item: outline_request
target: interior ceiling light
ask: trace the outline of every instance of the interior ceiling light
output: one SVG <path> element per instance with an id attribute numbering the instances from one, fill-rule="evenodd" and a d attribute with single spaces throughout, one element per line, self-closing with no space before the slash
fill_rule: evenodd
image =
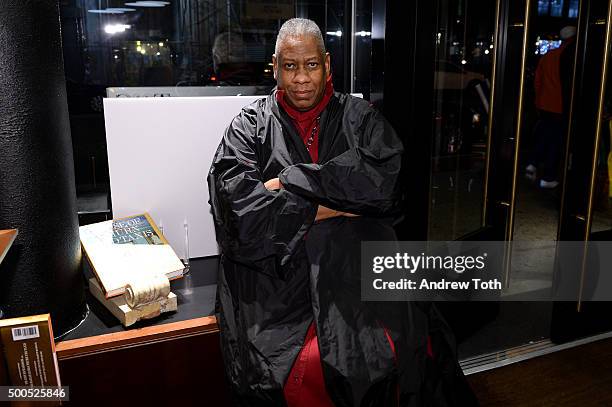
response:
<path id="1" fill-rule="evenodd" d="M 110 34 L 114 34 L 122 32 L 126 31 L 125 30 L 130 28 L 130 25 L 120 24 L 108 24 L 110 25 L 106 25 L 104 29 L 106 33 Z"/>
<path id="2" fill-rule="evenodd" d="M 129 12 L 136 11 L 136 9 L 132 8 L 106 8 L 106 10 L 111 11 L 125 12 Z"/>
<path id="3" fill-rule="evenodd" d="M 123 14 L 123 11 L 110 10 L 106 9 L 102 10 L 94 9 L 88 10 L 89 13 L 100 14 Z"/>
<path id="4" fill-rule="evenodd" d="M 107 8 L 105 9 L 94 9 L 88 10 L 88 12 L 96 14 L 122 14 L 126 12 L 130 12 L 135 11 L 137 10 L 133 8 Z"/>
<path id="5" fill-rule="evenodd" d="M 126 6 L 137 7 L 164 7 L 167 5 L 171 4 L 170 2 L 162 1 L 137 1 L 135 2 L 125 3 Z"/>

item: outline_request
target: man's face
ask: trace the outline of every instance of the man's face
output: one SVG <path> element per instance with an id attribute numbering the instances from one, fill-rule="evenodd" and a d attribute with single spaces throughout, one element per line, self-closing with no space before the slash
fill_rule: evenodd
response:
<path id="1" fill-rule="evenodd" d="M 298 110 L 303 111 L 311 109 L 322 99 L 325 89 L 326 81 L 330 66 L 330 58 L 329 53 L 322 55 L 313 36 L 306 35 L 304 36 L 288 37 L 280 43 L 278 55 L 273 55 L 274 76 L 280 89 L 284 89 L 287 102 Z"/>

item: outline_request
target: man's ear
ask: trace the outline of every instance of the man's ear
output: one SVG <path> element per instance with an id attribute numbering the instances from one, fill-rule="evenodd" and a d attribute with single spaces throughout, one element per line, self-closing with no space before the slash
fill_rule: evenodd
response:
<path id="1" fill-rule="evenodd" d="M 275 54 L 273 54 L 272 56 L 273 70 L 274 78 L 276 81 L 277 77 L 277 71 L 278 63 L 277 58 Z"/>
<path id="2" fill-rule="evenodd" d="M 328 52 L 326 52 L 325 57 L 325 62 L 324 60 L 326 74 L 328 79 L 331 74 L 331 68 L 330 53 Z"/>

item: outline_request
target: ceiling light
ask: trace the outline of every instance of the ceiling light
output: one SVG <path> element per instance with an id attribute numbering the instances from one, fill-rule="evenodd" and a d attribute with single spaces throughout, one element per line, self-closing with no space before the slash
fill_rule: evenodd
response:
<path id="1" fill-rule="evenodd" d="M 126 31 L 125 30 L 130 28 L 130 25 L 120 24 L 109 24 L 104 27 L 105 32 L 109 34 L 114 34 L 122 32 Z"/>
<path id="2" fill-rule="evenodd" d="M 90 13 L 99 14 L 123 14 L 123 11 L 110 10 L 106 9 L 104 10 L 92 9 L 87 11 Z"/>
<path id="3" fill-rule="evenodd" d="M 136 9 L 132 8 L 107 8 L 104 10 L 109 11 L 125 12 L 129 12 L 136 11 Z"/>
<path id="4" fill-rule="evenodd" d="M 165 6 L 170 4 L 170 2 L 162 1 L 137 1 L 135 2 L 125 3 L 126 6 L 137 7 L 165 7 Z"/>

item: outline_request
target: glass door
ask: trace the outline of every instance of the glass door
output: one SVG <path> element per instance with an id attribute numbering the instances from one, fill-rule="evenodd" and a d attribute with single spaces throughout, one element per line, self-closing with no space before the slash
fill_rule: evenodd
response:
<path id="1" fill-rule="evenodd" d="M 564 170 L 568 161 L 568 127 L 572 113 L 573 88 L 576 54 L 577 24 L 580 13 L 577 2 L 541 0 L 537 2 L 527 2 L 529 16 L 525 18 L 524 39 L 517 118 L 513 140 L 512 174 L 510 188 L 508 219 L 505 239 L 509 242 L 505 271 L 506 289 L 504 295 L 508 296 L 549 291 L 553 284 L 557 243 L 560 232 L 561 209 L 565 188 Z M 550 305 L 534 304 L 533 307 L 549 307 Z"/>
<path id="2" fill-rule="evenodd" d="M 456 334 L 461 359 L 468 360 L 489 352 L 494 360 L 509 349 L 550 346 L 571 329 L 562 328 L 576 312 L 578 300 L 572 304 L 518 300 L 551 289 L 555 283 L 559 240 L 584 241 L 592 234 L 608 237 L 610 214 L 604 195 L 609 189 L 610 118 L 601 89 L 604 49 L 609 49 L 608 1 L 582 0 L 499 0 L 495 2 L 478 2 L 474 0 L 418 1 L 400 7 L 389 1 L 386 18 L 384 112 L 405 139 L 411 198 L 426 195 L 427 199 L 409 199 L 404 240 L 479 240 L 500 241 L 506 244 L 503 299 L 497 302 L 438 303 L 439 307 Z M 397 65 L 399 53 L 411 64 Z"/>
<path id="3" fill-rule="evenodd" d="M 431 153 L 431 183 L 428 240 L 470 239 L 506 241 L 505 286 L 502 301 L 494 303 L 442 304 L 441 308 L 461 341 L 459 349 L 462 358 L 534 344 L 548 345 L 553 322 L 553 303 L 543 301 L 517 301 L 522 296 L 548 292 L 553 287 L 557 241 L 561 233 L 561 209 L 565 188 L 564 169 L 569 159 L 567 146 L 576 56 L 576 37 L 581 10 L 577 1 L 543 1 L 527 0 L 520 2 L 504 0 L 486 5 L 467 1 L 438 1 L 434 93 L 434 118 Z M 481 76 L 470 76 L 471 87 L 462 82 L 457 86 L 453 79 L 467 77 L 467 71 Z M 473 315 L 468 324 L 460 315 Z"/>
<path id="4" fill-rule="evenodd" d="M 610 154 L 612 93 L 610 84 L 612 1 L 581 0 L 580 11 L 584 17 L 580 19 L 577 42 L 576 72 L 574 82 L 574 101 L 567 147 L 569 159 L 565 169 L 565 181 L 560 221 L 561 225 L 559 234 L 561 240 L 604 241 L 612 240 L 611 179 L 612 158 Z M 611 271 L 583 267 L 572 278 L 571 282 L 575 289 L 575 302 L 554 303 L 553 313 L 552 338 L 557 343 L 612 330 L 612 324 L 607 316 L 612 312 L 612 302 L 588 302 L 583 300 L 594 287 L 588 286 L 587 281 L 594 282 L 599 279 L 593 273 L 607 273 Z M 588 255 L 587 249 L 582 252 L 584 265 Z M 558 275 L 559 280 L 569 277 Z"/>
<path id="5" fill-rule="evenodd" d="M 436 0 L 437 18 L 435 30 L 433 132 L 431 141 L 430 196 L 428 240 L 453 240 L 463 238 L 480 230 L 485 226 L 487 186 L 489 163 L 491 96 L 491 86 L 495 72 L 495 52 L 496 12 L 497 2 L 481 2 L 465 0 Z"/>
<path id="6" fill-rule="evenodd" d="M 494 137 L 492 124 L 499 98 L 495 97 L 500 65 L 499 38 L 502 1 L 484 2 L 469 0 L 435 0 L 434 5 L 435 15 L 431 30 L 435 46 L 433 55 L 432 102 L 432 126 L 430 130 L 429 167 L 427 240 L 490 240 L 492 227 L 488 210 L 489 193 L 491 181 L 491 149 Z M 463 303 L 438 303 L 438 307 L 453 330 L 459 344 L 459 353 L 463 358 L 484 352 L 479 340 L 473 341 L 474 333 L 480 331 L 499 318 L 500 304 L 496 303 L 484 304 L 467 302 Z"/>

